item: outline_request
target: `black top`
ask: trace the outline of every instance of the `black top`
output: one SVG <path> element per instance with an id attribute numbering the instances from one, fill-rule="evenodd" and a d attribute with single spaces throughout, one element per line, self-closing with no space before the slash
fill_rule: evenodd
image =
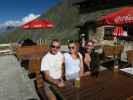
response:
<path id="1" fill-rule="evenodd" d="M 90 55 L 91 57 L 90 69 L 89 70 L 89 66 L 83 62 L 84 64 L 84 72 L 86 72 L 90 70 L 92 72 L 98 71 L 99 67 L 99 57 L 98 53 L 95 52 L 95 49 L 93 49 Z M 80 48 L 79 51 L 82 55 L 84 60 L 85 57 L 85 54 L 86 52 L 84 48 Z"/>
<path id="2" fill-rule="evenodd" d="M 33 40 L 29 39 L 25 39 L 25 41 L 24 39 L 21 45 L 22 46 L 28 46 L 37 45 Z"/>

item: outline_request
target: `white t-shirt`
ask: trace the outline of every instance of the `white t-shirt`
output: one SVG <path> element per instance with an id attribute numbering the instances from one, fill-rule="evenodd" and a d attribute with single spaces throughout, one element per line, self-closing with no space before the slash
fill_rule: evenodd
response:
<path id="1" fill-rule="evenodd" d="M 73 59 L 71 55 L 69 53 L 65 53 L 64 55 L 65 61 L 65 74 L 67 79 L 67 75 L 69 77 L 74 77 L 75 75 L 76 74 L 80 72 L 80 65 L 82 58 L 81 54 L 79 52 L 79 57 L 81 57 L 77 59 Z"/>
<path id="2" fill-rule="evenodd" d="M 59 51 L 56 55 L 50 54 L 52 53 L 47 53 L 43 58 L 41 64 L 41 71 L 49 71 L 50 77 L 54 78 L 52 79 L 57 79 L 61 78 L 62 70 L 63 56 Z"/>

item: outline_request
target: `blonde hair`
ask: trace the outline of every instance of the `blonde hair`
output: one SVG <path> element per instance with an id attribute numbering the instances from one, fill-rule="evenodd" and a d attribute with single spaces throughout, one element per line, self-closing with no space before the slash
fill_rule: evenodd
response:
<path id="1" fill-rule="evenodd" d="M 76 53 L 75 53 L 78 59 L 79 57 L 80 59 L 79 53 L 77 49 L 77 47 L 76 42 L 72 41 L 71 40 L 68 44 L 68 48 L 70 44 L 74 44 L 76 48 Z"/>

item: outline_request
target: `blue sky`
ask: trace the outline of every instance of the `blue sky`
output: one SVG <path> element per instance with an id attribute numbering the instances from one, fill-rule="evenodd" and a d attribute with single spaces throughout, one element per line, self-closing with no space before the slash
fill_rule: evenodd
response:
<path id="1" fill-rule="evenodd" d="M 55 5 L 60 1 L 62 0 L 0 0 L 1 1 L 0 4 L 0 24 L 3 24 L 9 21 L 9 22 L 18 21 L 22 21 L 23 19 L 24 18 L 29 16 L 32 17 L 36 17 L 37 15 L 37 17 L 43 13 L 44 12 L 45 12 L 51 7 Z"/>

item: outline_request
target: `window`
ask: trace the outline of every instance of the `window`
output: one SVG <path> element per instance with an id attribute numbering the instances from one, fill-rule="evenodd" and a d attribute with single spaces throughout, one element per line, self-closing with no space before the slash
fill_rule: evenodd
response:
<path id="1" fill-rule="evenodd" d="M 133 26 L 132 25 L 128 25 L 124 27 L 124 30 L 126 30 L 128 35 L 126 38 L 127 41 L 133 41 Z"/>
<path id="2" fill-rule="evenodd" d="M 107 40 L 113 40 L 113 33 L 114 27 L 110 26 L 106 27 L 104 27 L 104 39 Z"/>

